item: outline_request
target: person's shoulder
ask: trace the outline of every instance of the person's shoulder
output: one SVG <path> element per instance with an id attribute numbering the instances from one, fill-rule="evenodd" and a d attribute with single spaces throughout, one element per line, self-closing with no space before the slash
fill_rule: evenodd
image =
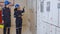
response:
<path id="1" fill-rule="evenodd" d="M 1 8 L 4 9 L 5 9 L 5 7 Z"/>

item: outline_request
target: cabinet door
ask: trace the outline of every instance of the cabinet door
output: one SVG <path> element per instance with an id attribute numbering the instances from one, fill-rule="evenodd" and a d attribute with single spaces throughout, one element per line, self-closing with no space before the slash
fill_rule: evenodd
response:
<path id="1" fill-rule="evenodd" d="M 50 7 L 51 10 L 49 14 L 49 23 L 56 25 L 58 24 L 58 13 L 57 4 L 57 0 L 52 0 L 54 1 L 51 0 L 51 9 Z"/>
<path id="2" fill-rule="evenodd" d="M 46 11 L 46 1 L 44 0 L 45 1 L 40 1 L 40 11 L 41 15 L 40 15 L 42 19 L 42 20 L 47 21 L 48 19 L 48 13 Z"/>
<path id="3" fill-rule="evenodd" d="M 56 34 L 60 34 L 60 28 L 57 28 L 56 26 L 57 31 L 56 29 Z"/>
<path id="4" fill-rule="evenodd" d="M 37 34 L 45 34 L 46 32 L 46 23 L 42 22 L 40 22 L 40 23 L 37 27 Z"/>
<path id="5" fill-rule="evenodd" d="M 56 27 L 52 25 L 50 25 L 50 34 L 55 34 L 56 32 Z"/>
<path id="6" fill-rule="evenodd" d="M 50 34 L 50 30 L 51 28 L 50 24 L 47 24 L 46 22 L 46 34 Z"/>
<path id="7" fill-rule="evenodd" d="M 58 24 L 60 28 L 60 8 L 59 10 L 59 24 Z"/>

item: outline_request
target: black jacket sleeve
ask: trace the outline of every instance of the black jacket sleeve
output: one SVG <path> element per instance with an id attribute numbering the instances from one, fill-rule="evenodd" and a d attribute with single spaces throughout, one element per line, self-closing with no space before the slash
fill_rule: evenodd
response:
<path id="1" fill-rule="evenodd" d="M 17 8 L 15 8 L 14 11 L 14 16 L 16 19 L 16 14 Z"/>
<path id="2" fill-rule="evenodd" d="M 9 9 L 9 16 L 11 16 L 11 9 Z"/>
<path id="3" fill-rule="evenodd" d="M 23 7 L 22 13 L 26 12 L 25 11 Z"/>

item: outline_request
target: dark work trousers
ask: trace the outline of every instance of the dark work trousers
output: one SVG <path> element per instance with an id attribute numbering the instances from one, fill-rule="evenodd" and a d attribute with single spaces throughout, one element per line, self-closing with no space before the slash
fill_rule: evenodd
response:
<path id="1" fill-rule="evenodd" d="M 4 28 L 3 31 L 4 29 L 3 34 L 6 34 L 6 31 L 7 33 L 8 34 L 10 34 L 10 28 L 5 29 L 7 28 L 5 26 Z M 9 31 L 7 31 L 7 30 L 8 30 Z"/>
<path id="2" fill-rule="evenodd" d="M 22 28 L 22 18 L 17 18 L 16 21 L 16 34 L 21 34 Z"/>
<path id="3" fill-rule="evenodd" d="M 11 23 L 7 22 L 9 23 L 5 23 L 4 26 L 3 30 L 3 34 L 10 34 L 10 31 Z"/>
<path id="4" fill-rule="evenodd" d="M 22 28 L 18 28 L 17 30 L 16 28 L 16 34 L 21 34 Z"/>

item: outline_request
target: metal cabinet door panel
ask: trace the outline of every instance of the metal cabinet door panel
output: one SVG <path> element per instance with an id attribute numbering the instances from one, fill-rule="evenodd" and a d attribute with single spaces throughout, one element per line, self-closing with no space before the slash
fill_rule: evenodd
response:
<path id="1" fill-rule="evenodd" d="M 37 34 L 45 34 L 46 32 L 46 23 L 40 22 L 39 26 L 37 28 Z"/>
<path id="2" fill-rule="evenodd" d="M 60 28 L 57 28 L 56 26 L 57 31 L 56 29 L 56 34 L 60 34 Z"/>
<path id="3" fill-rule="evenodd" d="M 55 34 L 55 33 L 56 29 L 55 31 L 56 27 L 52 25 L 50 25 L 50 34 Z"/>
<path id="4" fill-rule="evenodd" d="M 50 34 L 50 28 L 51 28 L 50 24 L 46 24 L 46 28 L 47 26 L 46 30 L 46 34 Z"/>
<path id="5" fill-rule="evenodd" d="M 46 0 L 44 2 L 44 11 L 42 13 L 42 17 L 43 15 L 42 20 L 47 21 L 48 21 L 48 12 L 46 10 Z"/>
<path id="6" fill-rule="evenodd" d="M 58 26 L 60 27 L 60 8 L 59 11 L 59 22 Z"/>
<path id="7" fill-rule="evenodd" d="M 57 8 L 57 2 L 56 4 L 57 0 L 52 0 L 54 1 L 51 0 L 51 9 L 50 7 L 51 10 L 49 14 L 49 22 L 52 24 L 57 25 L 58 21 L 57 22 L 58 15 L 57 17 L 58 13 Z"/>

